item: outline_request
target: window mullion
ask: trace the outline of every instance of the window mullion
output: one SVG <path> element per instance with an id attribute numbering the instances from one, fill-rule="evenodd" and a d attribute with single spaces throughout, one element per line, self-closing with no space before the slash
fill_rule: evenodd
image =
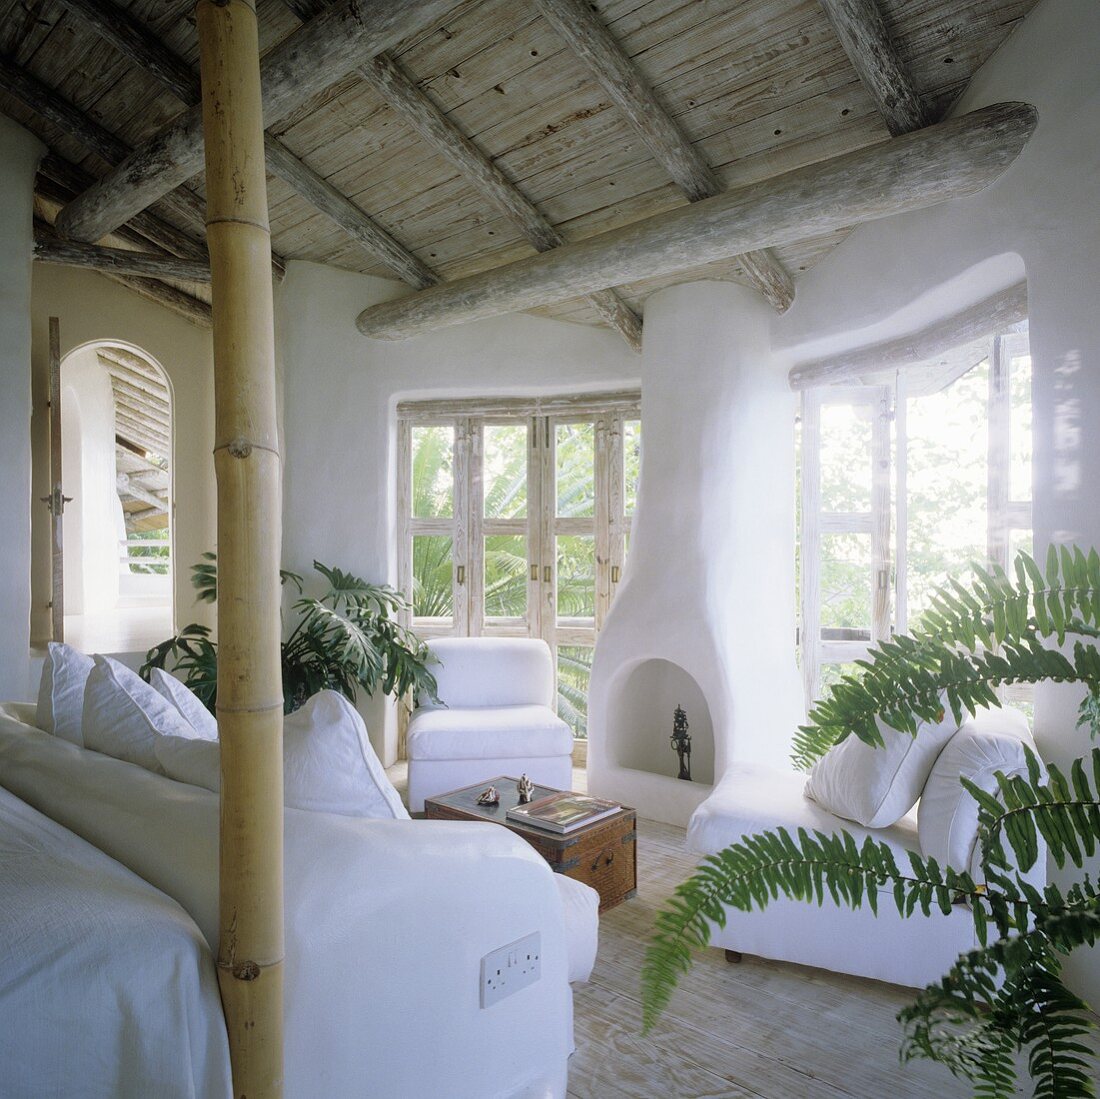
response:
<path id="1" fill-rule="evenodd" d="M 454 421 L 455 427 L 454 475 L 454 524 L 452 537 L 453 588 L 455 631 L 458 636 L 470 635 L 472 623 L 469 593 L 470 589 L 470 499 L 471 495 L 470 472 L 471 447 L 470 434 L 470 419 L 458 418 Z"/>
<path id="2" fill-rule="evenodd" d="M 1004 353 L 1003 339 L 998 336 L 993 338 L 990 356 L 988 411 L 987 547 L 989 560 L 1007 570 L 1009 537 L 1008 526 L 1010 459 L 1010 413 L 1007 357 Z"/>
<path id="3" fill-rule="evenodd" d="M 890 502 L 891 444 L 890 433 L 891 411 L 891 388 L 879 387 L 874 394 L 872 429 L 872 527 L 871 542 L 872 564 L 872 611 L 871 634 L 872 642 L 890 638 L 891 622 L 890 575 L 890 545 L 891 523 Z"/>
<path id="4" fill-rule="evenodd" d="M 800 572 L 801 586 L 801 628 L 800 632 L 802 673 L 807 706 L 815 699 L 820 671 L 820 562 L 821 546 L 820 535 L 821 503 L 820 396 L 815 390 L 804 390 L 802 395 L 801 430 L 801 494 L 802 528 Z"/>

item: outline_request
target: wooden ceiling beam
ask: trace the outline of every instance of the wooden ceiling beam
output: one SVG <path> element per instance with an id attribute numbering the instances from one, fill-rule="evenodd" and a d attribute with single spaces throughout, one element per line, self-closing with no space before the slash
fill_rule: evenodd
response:
<path id="1" fill-rule="evenodd" d="M 699 151 L 658 99 L 638 69 L 600 19 L 594 7 L 585 0 L 535 0 L 537 7 L 609 96 L 651 153 L 692 203 L 712 197 L 723 191 L 720 182 Z M 766 249 L 758 249 L 739 260 L 751 284 L 781 313 L 794 302 L 794 282 L 776 256 Z"/>
<path id="2" fill-rule="evenodd" d="M 542 254 L 363 310 L 356 321 L 362 333 L 374 338 L 397 339 L 472 320 L 540 307 L 612 286 L 676 273 L 756 249 L 791 243 L 977 192 L 1001 175 L 1019 154 L 1036 126 L 1037 112 L 1029 104 L 1009 103 L 994 105 L 861 150 L 817 163 Z"/>
<path id="3" fill-rule="evenodd" d="M 132 151 L 130 146 L 52 89 L 25 70 L 0 57 L 0 88 L 17 98 L 32 112 L 55 125 L 86 149 L 111 166 L 125 161 Z M 160 198 L 159 204 L 200 236 L 205 236 L 205 204 L 201 197 L 189 189 L 181 186 Z M 285 265 L 281 257 L 273 256 L 272 266 L 275 276 L 280 279 L 285 275 Z M 69 182 L 76 183 L 76 172 L 66 172 Z M 83 185 L 77 193 L 82 193 L 99 181 Z M 98 240 L 104 233 L 90 240 Z M 55 172 L 61 170 L 55 164 Z M 144 216 L 139 211 L 136 217 Z"/>
<path id="4" fill-rule="evenodd" d="M 88 269 L 114 274 L 176 279 L 186 281 L 210 282 L 209 265 L 200 261 L 159 254 L 61 240 L 44 228 L 35 226 L 34 260 L 42 263 Z"/>
<path id="5" fill-rule="evenodd" d="M 110 274 L 104 272 L 104 276 L 113 280 L 151 301 L 176 313 L 193 323 L 206 327 L 212 327 L 212 308 L 205 302 L 156 278 Z"/>
<path id="6" fill-rule="evenodd" d="M 146 241 L 173 255 L 209 262 L 205 241 L 146 210 L 115 231 L 116 235 L 135 243 Z M 93 183 L 96 177 L 51 150 L 43 158 L 39 164 L 35 187 L 35 191 L 50 201 L 62 206 Z"/>
<path id="7" fill-rule="evenodd" d="M 402 70 L 396 61 L 386 54 L 381 54 L 359 68 L 358 72 L 383 100 L 411 126 L 427 144 L 451 163 L 467 184 L 508 218 L 540 253 L 565 245 L 565 239 L 537 208 L 470 139 L 457 128 L 438 107 Z M 634 351 L 641 349 L 641 320 L 615 290 L 604 290 L 588 296 L 589 303 L 603 320 L 620 333 Z"/>
<path id="8" fill-rule="evenodd" d="M 864 378 L 921 366 L 953 349 L 983 337 L 991 337 L 1028 318 L 1027 281 L 1022 281 L 932 325 L 900 338 L 797 365 L 790 370 L 788 377 L 791 388 L 797 390 L 823 386 L 859 384 Z"/>
<path id="9" fill-rule="evenodd" d="M 151 507 L 166 511 L 168 502 L 166 496 L 162 497 L 142 486 L 130 475 L 120 472 L 116 477 L 116 491 L 120 496 L 126 495 L 147 504 Z"/>
<path id="10" fill-rule="evenodd" d="M 864 86 L 871 96 L 893 136 L 898 136 L 926 126 L 932 121 L 922 102 L 907 67 L 896 49 L 877 0 L 819 0 L 843 48 Z"/>
<path id="11" fill-rule="evenodd" d="M 439 279 L 430 269 L 357 206 L 298 158 L 271 133 L 265 135 L 266 167 L 317 209 L 331 218 L 374 257 L 414 288 L 422 289 L 437 283 Z M 140 21 L 108 0 L 60 0 L 63 4 L 88 23 L 91 28 L 114 46 L 126 59 L 162 84 L 188 107 L 200 101 L 199 76 L 186 61 L 172 51 Z"/>
<path id="12" fill-rule="evenodd" d="M 456 0 L 342 0 L 275 45 L 263 59 L 261 70 L 264 115 L 269 124 L 277 121 L 351 71 L 365 58 L 377 54 L 442 17 L 453 7 Z M 201 108 L 197 105 L 184 112 L 60 212 L 58 226 L 63 235 L 89 243 L 104 236 L 203 168 Z"/>

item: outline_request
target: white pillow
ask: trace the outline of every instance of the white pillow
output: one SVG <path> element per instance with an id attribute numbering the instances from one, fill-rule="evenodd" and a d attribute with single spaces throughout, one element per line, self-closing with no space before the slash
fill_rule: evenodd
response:
<path id="1" fill-rule="evenodd" d="M 959 781 L 963 776 L 986 792 L 996 795 L 999 789 L 995 774 L 999 771 L 1008 776 L 1027 775 L 1025 745 L 1033 751 L 1035 747 L 1026 718 L 1017 709 L 1006 707 L 1001 709 L 986 709 L 967 719 L 940 754 L 924 787 L 918 809 L 918 833 L 922 854 L 958 871 L 968 871 L 977 883 L 984 882 L 978 838 L 978 804 Z M 1045 859 L 1041 857 L 1026 877 L 1040 888 L 1045 884 Z M 1013 854 L 1006 838 L 1002 837 L 1009 857 Z"/>
<path id="2" fill-rule="evenodd" d="M 35 720 L 36 727 L 79 745 L 83 744 L 81 728 L 84 690 L 86 681 L 93 667 L 93 659 L 63 643 L 50 642 L 42 671 Z"/>
<path id="3" fill-rule="evenodd" d="M 160 734 L 181 737 L 194 737 L 194 732 L 175 707 L 135 673 L 117 661 L 97 654 L 85 688 L 83 710 L 83 735 L 86 748 L 132 763 L 159 774 L 164 774 L 154 751 L 154 743 Z"/>
<path id="4" fill-rule="evenodd" d="M 889 827 L 909 812 L 918 800 L 938 755 L 959 726 L 946 703 L 943 716 L 938 723 L 920 722 L 915 736 L 895 729 L 876 719 L 884 747 L 873 747 L 851 734 L 815 763 L 805 788 L 805 795 L 836 815 L 871 828 Z"/>
<path id="5" fill-rule="evenodd" d="M 409 820 L 409 815 L 372 748 L 362 719 L 348 700 L 335 691 L 325 690 L 313 696 L 302 708 L 284 719 L 284 804 L 288 807 L 358 817 Z M 168 777 L 215 791 L 220 790 L 220 746 L 216 742 L 162 736 L 156 740 L 155 753 Z"/>
<path id="6" fill-rule="evenodd" d="M 187 686 L 178 679 L 159 668 L 153 668 L 151 675 L 151 684 L 155 690 L 172 704 L 192 729 L 195 737 L 205 740 L 216 740 L 218 736 L 217 721 L 207 708 Z"/>

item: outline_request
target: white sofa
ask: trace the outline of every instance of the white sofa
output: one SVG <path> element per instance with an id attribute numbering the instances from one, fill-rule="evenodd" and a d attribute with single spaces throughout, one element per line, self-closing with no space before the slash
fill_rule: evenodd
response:
<path id="1" fill-rule="evenodd" d="M 285 810 L 286 958 L 286 1095 L 350 1096 L 563 1097 L 572 1042 L 572 1009 L 570 967 L 566 907 L 584 908 L 584 896 L 560 893 L 560 881 L 528 845 L 502 828 L 486 824 L 361 819 L 289 809 Z M 0 705 L 0 784 L 179 903 L 211 944 L 217 941 L 217 796 L 62 740 L 32 727 L 33 706 Z M 538 930 L 542 940 L 541 980 L 489 1008 L 479 1007 L 479 972 L 482 955 Z M 582 919 L 594 948 L 595 909 Z"/>
<path id="2" fill-rule="evenodd" d="M 423 698 L 410 722 L 407 737 L 409 768 L 409 807 L 412 812 L 423 812 L 424 799 L 501 775 L 517 777 L 525 771 L 535 783 L 559 789 L 570 789 L 573 740 L 571 730 L 554 712 L 555 685 L 553 663 L 548 645 L 537 638 L 438 638 L 428 644 L 438 663 L 432 665 L 442 706 Z"/>
<path id="3" fill-rule="evenodd" d="M 995 772 L 1025 773 L 1026 767 L 1022 744 L 1031 740 L 1019 715 L 990 713 L 968 722 L 941 753 L 932 772 L 942 772 L 944 759 L 951 761 L 946 773 L 938 774 L 935 793 L 891 826 L 871 829 L 837 816 L 803 794 L 807 775 L 744 763 L 731 766 L 691 819 L 686 837 L 689 849 L 701 855 L 715 854 L 746 836 L 783 827 L 794 836 L 800 828 L 830 834 L 846 830 L 860 844 L 868 835 L 889 845 L 900 869 L 909 868 L 909 851 L 924 855 L 920 835 L 938 837 L 956 853 L 955 859 L 938 858 L 982 881 L 975 851 L 977 838 L 977 804 L 954 783 L 961 772 L 992 794 L 996 789 Z M 960 954 L 977 946 L 971 912 L 960 903 L 946 917 L 937 908 L 929 918 L 917 913 L 905 920 L 898 913 L 889 887 L 882 891 L 877 917 L 867 906 L 854 911 L 825 901 L 823 906 L 779 897 L 763 911 L 726 910 L 726 927 L 712 927 L 711 945 L 727 950 L 732 961 L 742 953 L 797 963 L 918 988 L 942 978 Z M 1041 857 L 1025 877 L 1039 889 L 1045 884 L 1045 858 Z M 927 814 L 931 805 L 942 818 L 929 820 Z"/>

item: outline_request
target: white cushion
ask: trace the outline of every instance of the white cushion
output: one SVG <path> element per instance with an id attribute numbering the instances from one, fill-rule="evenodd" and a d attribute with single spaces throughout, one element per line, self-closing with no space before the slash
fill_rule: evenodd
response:
<path id="1" fill-rule="evenodd" d="M 712 793 L 691 816 L 686 841 L 687 849 L 700 854 L 714 854 L 750 835 L 783 827 L 795 836 L 799 828 L 831 834 L 846 831 L 860 844 L 869 836 L 888 845 L 902 868 L 909 867 L 908 852 L 920 852 L 916 820 L 909 814 L 886 828 L 871 830 L 841 819 L 804 795 L 805 776 L 801 773 L 783 771 L 752 763 L 733 763 Z"/>
<path id="2" fill-rule="evenodd" d="M 885 747 L 872 747 L 852 733 L 815 763 L 805 787 L 805 794 L 833 813 L 871 828 L 886 827 L 901 819 L 916 803 L 940 752 L 959 726 L 947 705 L 939 723 L 920 722 L 915 736 L 892 728 L 879 719 L 877 723 Z"/>
<path id="3" fill-rule="evenodd" d="M 976 882 L 984 882 L 978 838 L 978 804 L 959 781 L 964 777 L 989 794 L 998 794 L 997 771 L 1010 776 L 1028 774 L 1025 747 L 1035 748 L 1026 718 L 1015 708 L 980 710 L 964 723 L 940 754 L 925 785 L 918 808 L 918 824 L 921 847 L 926 856 L 934 857 L 941 865 L 968 872 Z M 1039 886 L 1045 883 L 1045 860 L 1040 857 L 1034 869 L 1040 872 Z M 1005 849 L 1011 859 L 1011 850 L 1005 837 Z M 1036 883 L 1030 871 L 1027 878 Z"/>
<path id="4" fill-rule="evenodd" d="M 87 678 L 93 667 L 93 659 L 63 643 L 50 642 L 43 666 L 35 718 L 36 727 L 78 745 L 83 745 L 81 728 L 84 691 Z"/>
<path id="5" fill-rule="evenodd" d="M 325 690 L 311 697 L 302 708 L 284 719 L 284 803 L 287 807 L 357 817 L 384 819 L 408 819 L 408 814 L 372 748 L 362 719 L 348 700 L 335 691 Z M 216 742 L 177 737 L 158 737 L 155 749 L 163 773 L 176 780 L 216 791 L 220 790 L 220 745 Z"/>
<path id="6" fill-rule="evenodd" d="M 547 643 L 540 639 L 523 638 L 455 637 L 429 641 L 429 649 L 438 662 L 431 665 L 430 670 L 435 677 L 441 702 L 450 709 L 527 705 L 553 706 L 555 690 L 553 662 Z M 420 705 L 431 705 L 421 697 Z"/>
<path id="7" fill-rule="evenodd" d="M 584 883 L 563 874 L 555 874 L 554 879 L 561 897 L 564 911 L 569 982 L 587 982 L 595 963 L 598 946 L 599 914 L 599 895 L 597 891 Z"/>
<path id="8" fill-rule="evenodd" d="M 570 727 L 545 706 L 524 705 L 450 710 L 418 710 L 410 723 L 407 738 L 409 759 L 436 759 L 535 758 L 569 755 L 574 747 Z"/>
<path id="9" fill-rule="evenodd" d="M 218 729 L 215 717 L 188 687 L 177 678 L 159 668 L 153 668 L 151 675 L 151 686 L 172 704 L 192 729 L 195 737 L 205 740 L 216 740 L 218 736 Z"/>
<path id="10" fill-rule="evenodd" d="M 84 747 L 145 768 L 159 774 L 164 773 L 154 751 L 154 743 L 160 735 L 191 737 L 195 734 L 176 708 L 134 672 L 117 661 L 97 654 L 85 687 L 82 719 Z"/>

